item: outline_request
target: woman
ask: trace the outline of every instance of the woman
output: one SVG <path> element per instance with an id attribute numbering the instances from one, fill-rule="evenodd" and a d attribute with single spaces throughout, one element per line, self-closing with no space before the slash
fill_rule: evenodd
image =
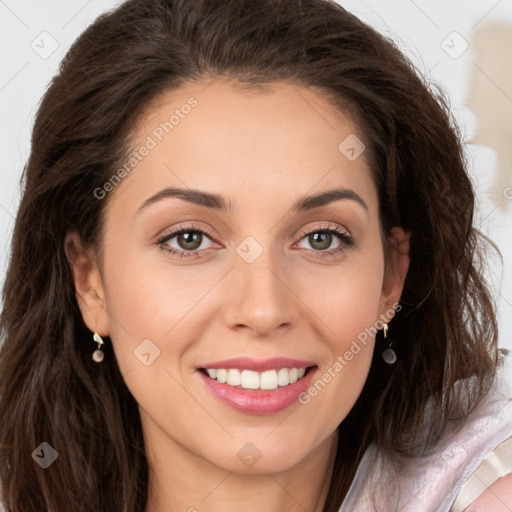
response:
<path id="1" fill-rule="evenodd" d="M 473 225 L 474 192 L 466 172 L 460 138 L 440 92 L 429 90 L 394 45 L 331 1 L 252 1 L 129 0 L 91 25 L 73 45 L 46 94 L 37 114 L 3 299 L 0 363 L 0 474 L 3 504 L 8 512 L 48 511 L 291 510 L 332 511 L 449 510 L 488 505 L 512 477 L 493 472 L 488 490 L 475 492 L 471 479 L 492 454 L 502 460 L 512 433 L 509 396 L 500 389 L 497 373 L 500 362 L 494 306 L 480 270 L 481 240 Z"/>

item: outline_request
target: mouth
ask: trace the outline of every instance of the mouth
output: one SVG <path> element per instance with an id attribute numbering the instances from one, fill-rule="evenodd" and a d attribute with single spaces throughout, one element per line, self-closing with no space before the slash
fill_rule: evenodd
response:
<path id="1" fill-rule="evenodd" d="M 316 365 L 303 368 L 287 368 L 273 369 L 261 372 L 245 369 L 229 368 L 199 368 L 199 371 L 210 379 L 222 384 L 239 389 L 254 390 L 273 390 L 291 385 L 303 378 L 312 370 L 317 367 Z"/>
<path id="2" fill-rule="evenodd" d="M 240 360 L 231 360 L 222 364 L 212 364 L 197 368 L 197 372 L 209 392 L 222 403 L 239 412 L 254 414 L 270 414 L 279 412 L 299 402 L 299 396 L 308 389 L 318 369 L 318 365 L 289 359 L 280 359 L 277 365 L 274 359 L 274 368 L 269 367 L 269 361 L 264 362 L 265 369 L 261 371 L 261 363 L 252 364 L 250 369 L 240 364 Z M 260 371 L 255 370 L 254 366 L 260 366 Z M 282 366 L 293 361 L 293 365 Z"/>

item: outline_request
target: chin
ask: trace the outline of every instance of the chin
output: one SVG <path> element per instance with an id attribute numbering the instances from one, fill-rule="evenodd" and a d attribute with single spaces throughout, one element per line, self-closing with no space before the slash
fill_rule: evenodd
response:
<path id="1" fill-rule="evenodd" d="M 207 456 L 211 463 L 228 471 L 241 474 L 256 474 L 277 473 L 287 470 L 300 463 L 310 452 L 306 450 L 307 446 L 303 439 L 285 439 L 278 435 L 271 439 L 272 435 L 266 438 L 268 431 L 257 440 L 251 441 L 248 435 L 244 441 L 234 440 L 221 453 L 218 451 Z"/>

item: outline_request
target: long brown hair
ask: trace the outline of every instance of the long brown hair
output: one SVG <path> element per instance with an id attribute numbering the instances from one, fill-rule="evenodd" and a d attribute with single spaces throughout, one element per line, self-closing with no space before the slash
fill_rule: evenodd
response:
<path id="1" fill-rule="evenodd" d="M 129 152 L 131 132 L 147 105 L 160 94 L 205 77 L 224 79 L 249 87 L 279 81 L 318 88 L 340 111 L 354 118 L 366 139 L 367 153 L 378 191 L 383 233 L 398 224 L 411 232 L 411 263 L 401 301 L 402 309 L 391 325 L 400 360 L 393 368 L 379 363 L 379 343 L 364 390 L 346 419 L 339 425 L 340 439 L 325 512 L 337 512 L 359 459 L 370 442 L 374 442 L 386 453 L 398 452 L 414 456 L 429 449 L 451 420 L 462 421 L 490 387 L 497 364 L 497 326 L 493 300 L 482 276 L 482 238 L 473 226 L 474 192 L 468 176 L 461 138 L 441 90 L 425 82 L 395 45 L 334 2 L 326 0 L 130 0 L 99 18 L 74 42 L 41 102 L 34 125 L 30 158 L 23 174 L 23 194 L 15 225 L 0 322 L 0 472 L 2 499 L 8 512 L 73 511 L 90 512 L 143 512 L 147 498 L 149 473 L 137 403 L 125 385 L 107 338 L 105 360 L 100 366 L 91 361 L 91 334 L 82 321 L 63 244 L 67 230 L 76 229 L 87 246 L 100 251 L 103 216 L 108 199 L 98 200 L 92 193 L 110 178 Z M 58 452 L 58 462 L 43 470 L 31 459 L 31 452 L 45 440 Z M 457 380 L 474 376 L 474 386 L 453 386 Z M 436 401 L 425 422 L 424 413 L 429 397 Z"/>

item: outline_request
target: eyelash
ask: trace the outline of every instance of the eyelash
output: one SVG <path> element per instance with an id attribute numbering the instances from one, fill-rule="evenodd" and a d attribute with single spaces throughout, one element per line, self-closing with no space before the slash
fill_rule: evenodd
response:
<path id="1" fill-rule="evenodd" d="M 336 253 L 342 252 L 346 249 L 356 245 L 354 238 L 345 231 L 337 227 L 324 226 L 320 226 L 305 232 L 300 239 L 301 240 L 314 233 L 331 233 L 338 237 L 341 243 L 339 247 L 327 251 L 315 250 L 309 250 L 323 257 L 334 257 Z M 173 255 L 181 258 L 186 257 L 193 257 L 198 253 L 197 249 L 192 251 L 181 251 L 163 245 L 176 236 L 182 233 L 199 233 L 213 239 L 213 234 L 208 230 L 192 225 L 182 226 L 170 233 L 163 236 L 156 241 L 156 244 L 163 250 Z"/>

